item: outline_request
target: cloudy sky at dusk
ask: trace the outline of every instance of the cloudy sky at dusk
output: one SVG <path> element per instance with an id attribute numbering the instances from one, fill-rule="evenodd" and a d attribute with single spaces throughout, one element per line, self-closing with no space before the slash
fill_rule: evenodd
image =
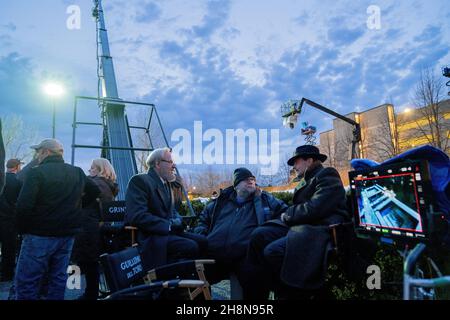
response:
<path id="1" fill-rule="evenodd" d="M 202 120 L 204 129 L 215 128 L 225 133 L 225 129 L 279 129 L 281 160 L 299 144 L 303 143 L 299 127 L 293 130 L 283 128 L 279 110 L 282 103 L 288 100 L 306 97 L 343 114 L 368 109 L 390 101 L 400 111 L 411 103 L 412 92 L 423 68 L 432 68 L 438 75 L 442 66 L 450 63 L 450 12 L 447 1 L 357 1 L 243 0 L 237 1 L 169 0 L 159 1 L 137 0 L 104 0 L 103 5 L 120 97 L 124 99 L 155 103 L 168 138 L 174 130 L 182 128 L 193 131 L 194 121 Z M 52 101 L 42 93 L 42 84 L 49 80 L 63 82 L 66 89 L 65 96 L 57 100 L 57 137 L 67 146 L 66 160 L 70 160 L 70 147 L 72 136 L 73 99 L 75 95 L 97 96 L 95 23 L 91 15 L 92 1 L 86 0 L 20 0 L 16 1 L 0 0 L 0 116 L 20 115 L 27 128 L 35 128 L 40 138 L 51 136 Z M 319 131 L 332 129 L 332 117 L 306 106 L 301 119 L 317 126 Z M 66 22 L 70 15 L 66 9 L 72 5 L 80 6 L 81 24 L 79 29 L 67 29 Z M 380 29 L 369 29 L 367 23 L 370 14 L 367 10 L 373 4 L 380 9 Z M 98 119 L 99 113 L 95 105 L 82 112 L 85 120 Z M 101 136 L 85 133 L 86 142 L 99 143 Z M 86 159 L 91 156 L 80 151 L 79 165 L 86 169 Z"/>

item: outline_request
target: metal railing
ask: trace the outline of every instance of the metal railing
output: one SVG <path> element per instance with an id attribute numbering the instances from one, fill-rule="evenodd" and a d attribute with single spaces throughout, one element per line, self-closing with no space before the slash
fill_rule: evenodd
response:
<path id="1" fill-rule="evenodd" d="M 424 252 L 426 248 L 426 244 L 420 243 L 415 246 L 415 248 L 410 251 L 405 260 L 404 265 L 403 288 L 403 300 L 412 300 L 435 299 L 435 288 L 450 286 L 450 276 L 442 276 L 435 278 L 426 279 L 415 276 L 422 273 L 417 266 L 417 262 Z M 431 289 L 428 291 L 423 288 Z"/>

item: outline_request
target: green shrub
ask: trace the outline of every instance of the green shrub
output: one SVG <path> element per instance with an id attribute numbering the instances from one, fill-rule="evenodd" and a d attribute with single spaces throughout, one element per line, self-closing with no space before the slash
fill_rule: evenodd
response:
<path id="1" fill-rule="evenodd" d="M 378 245 L 378 247 L 372 264 L 379 266 L 381 271 L 381 289 L 368 290 L 366 283 L 367 279 L 370 275 L 369 274 L 360 282 L 352 281 L 347 278 L 341 270 L 339 264 L 331 263 L 328 269 L 327 284 L 333 299 L 340 300 L 398 300 L 402 299 L 403 291 L 403 259 L 399 252 L 394 247 L 387 245 Z M 444 275 L 450 274 L 450 258 L 444 250 L 433 254 L 432 258 Z M 421 270 L 425 273 L 425 278 L 438 277 L 425 257 L 419 261 Z M 435 289 L 436 299 L 442 300 L 446 300 L 450 299 L 450 287 L 445 287 Z"/>
<path id="2" fill-rule="evenodd" d="M 191 203 L 193 210 L 196 215 L 199 215 L 203 210 L 205 206 L 200 200 L 192 200 Z M 191 214 L 186 201 L 183 201 L 178 211 L 179 211 L 180 215 L 185 216 L 191 216 Z M 195 225 L 196 227 L 198 221 L 197 220 L 193 220 L 189 225 L 190 228 L 195 228 Z"/>
<path id="3" fill-rule="evenodd" d="M 293 193 L 287 192 L 275 192 L 271 194 L 279 199 L 283 201 L 289 206 L 293 204 L 292 200 L 293 198 Z"/>

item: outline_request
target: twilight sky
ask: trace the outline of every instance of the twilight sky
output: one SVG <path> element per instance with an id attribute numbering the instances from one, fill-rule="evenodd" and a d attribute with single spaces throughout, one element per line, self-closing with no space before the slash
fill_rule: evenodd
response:
<path id="1" fill-rule="evenodd" d="M 241 0 L 237 1 L 169 0 L 159 1 L 137 0 L 104 0 L 103 5 L 120 97 L 127 100 L 155 103 L 168 138 L 177 129 L 186 129 L 193 133 L 195 121 L 202 121 L 203 130 L 217 129 L 225 135 L 225 129 L 279 129 L 280 145 L 280 161 L 298 145 L 303 143 L 299 126 L 292 130 L 282 127 L 279 108 L 286 100 L 306 97 L 341 113 L 364 110 L 391 101 L 399 111 L 411 104 L 412 93 L 422 68 L 432 68 L 438 75 L 442 66 L 450 63 L 450 10 L 445 0 L 411 1 L 359 1 Z M 75 95 L 97 96 L 95 24 L 91 14 L 92 1 L 86 0 L 0 0 L 0 117 L 14 114 L 22 116 L 26 129 L 36 130 L 41 138 L 51 136 L 52 101 L 42 92 L 42 85 L 49 80 L 57 80 L 66 86 L 65 96 L 57 100 L 57 137 L 66 145 L 66 160 L 70 161 L 72 131 L 73 99 Z M 322 131 L 332 129 L 332 117 L 306 106 L 299 121 L 308 121 Z M 80 7 L 80 29 L 67 29 L 67 21 L 71 16 L 71 4 Z M 380 8 L 380 28 L 369 28 L 367 22 L 374 12 L 367 9 L 371 4 Z M 77 150 L 77 164 L 86 169 L 95 153 Z M 99 110 L 91 104 L 80 113 L 86 121 L 98 121 Z M 84 134 L 80 132 L 80 142 L 100 143 L 101 135 L 88 130 Z M 142 114 L 129 110 L 131 119 L 142 118 Z"/>

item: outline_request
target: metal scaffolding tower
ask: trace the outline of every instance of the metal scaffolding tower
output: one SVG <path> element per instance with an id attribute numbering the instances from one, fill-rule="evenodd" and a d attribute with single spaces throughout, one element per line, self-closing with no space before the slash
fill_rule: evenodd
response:
<path id="1" fill-rule="evenodd" d="M 108 100 L 101 100 L 104 126 L 103 141 L 102 145 L 105 147 L 118 147 L 124 149 L 103 149 L 102 156 L 108 158 L 115 169 L 120 190 L 119 199 L 124 199 L 126 187 L 129 180 L 137 171 L 135 161 L 134 152 L 131 148 L 131 139 L 125 111 L 125 105 L 119 97 L 112 58 L 110 52 L 108 38 L 101 1 L 102 0 L 95 0 L 94 3 L 93 15 L 96 20 L 97 30 L 97 50 L 99 89 L 99 97 L 101 92 L 101 97 Z"/>

